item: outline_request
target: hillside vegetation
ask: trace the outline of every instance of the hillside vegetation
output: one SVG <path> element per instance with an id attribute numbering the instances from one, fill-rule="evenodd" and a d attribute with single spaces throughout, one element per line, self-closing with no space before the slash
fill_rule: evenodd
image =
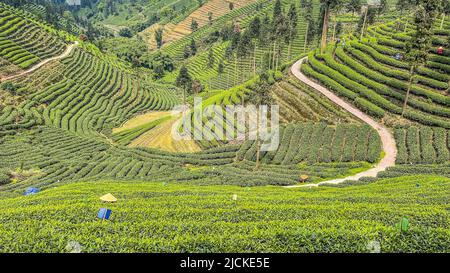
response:
<path id="1" fill-rule="evenodd" d="M 200 28 L 210 24 L 209 15 L 213 21 L 214 20 L 223 16 L 227 14 L 231 11 L 235 9 L 239 9 L 257 1 L 255 0 L 210 0 L 205 3 L 179 23 L 172 26 L 168 26 L 167 28 L 164 28 L 163 39 L 164 44 L 168 44 L 192 33 L 193 31 L 191 26 L 193 20 L 199 25 L 196 27 Z"/>
<path id="2" fill-rule="evenodd" d="M 42 60 L 61 54 L 65 48 L 65 44 L 58 38 L 56 34 L 48 29 L 43 28 L 43 25 L 27 17 L 27 13 L 12 8 L 0 2 L 0 76 L 4 76 L 28 68 Z"/>
<path id="3" fill-rule="evenodd" d="M 411 34 L 406 28 L 406 32 L 397 29 L 398 21 L 369 28 L 367 37 L 360 41 L 355 38 L 348 37 L 346 46 L 338 45 L 334 49 L 331 45 L 325 54 L 320 54 L 313 52 L 309 54 L 308 63 L 302 67 L 302 71 L 327 86 L 341 96 L 353 101 L 363 110 L 377 117 L 384 118 L 392 125 L 403 123 L 388 117 L 392 115 L 400 115 L 408 86 L 409 75 L 408 77 L 409 66 L 407 62 L 393 58 L 397 54 L 404 55 L 405 41 L 411 39 Z M 408 120 L 424 125 L 450 128 L 449 112 L 450 100 L 448 94 L 450 69 L 448 52 L 442 56 L 437 54 L 437 46 L 446 46 L 446 42 L 450 34 L 450 24 L 446 21 L 442 30 L 438 24 L 435 25 L 433 40 L 433 48 L 429 53 L 429 60 L 425 67 L 421 67 L 411 90 L 411 95 L 408 101 L 408 108 L 404 116 Z"/>
<path id="4" fill-rule="evenodd" d="M 211 25 L 207 25 L 184 38 L 163 47 L 163 52 L 177 61 L 183 61 L 185 48 L 194 40 L 202 50 L 197 54 L 184 61 L 193 78 L 197 79 L 212 89 L 227 89 L 245 82 L 255 76 L 255 74 L 270 67 L 271 59 L 274 53 L 271 41 L 271 21 L 267 22 L 273 10 L 274 2 L 261 0 L 239 9 L 234 10 L 226 15 L 215 20 Z M 297 13 L 295 17 L 297 24 L 292 34 L 292 42 L 283 42 L 277 48 L 277 62 L 281 64 L 292 61 L 293 57 L 308 51 L 313 43 L 312 39 L 305 44 L 305 35 L 309 27 L 305 17 L 305 9 L 297 1 L 286 0 L 281 2 L 285 14 L 293 4 Z M 226 52 L 234 45 L 232 40 L 220 40 L 209 44 L 208 39 L 215 41 L 218 32 L 223 32 L 225 27 L 240 28 L 243 35 L 245 29 L 249 28 L 251 23 L 257 16 L 261 22 L 261 29 L 266 28 L 267 33 L 261 33 L 265 38 L 248 41 L 249 51 L 243 55 L 233 52 L 237 49 L 232 49 L 231 54 Z M 178 72 L 177 70 L 167 74 L 161 79 L 162 82 L 173 83 Z M 312 17 L 319 15 L 318 1 L 313 0 Z M 223 67 L 220 72 L 219 66 Z M 213 60 L 211 65 L 211 55 Z"/>
<path id="5" fill-rule="evenodd" d="M 413 70 L 406 57 L 408 49 L 417 36 L 415 7 L 381 1 L 389 6 L 368 9 L 366 19 L 357 1 L 334 6 L 335 1 L 303 0 L 217 0 L 203 1 L 181 0 L 98 0 L 85 2 L 79 7 L 41 2 L 1 0 L 0 13 L 0 252 L 64 252 L 68 243 L 80 243 L 83 252 L 386 252 L 450 252 L 450 102 L 448 93 L 450 81 L 450 22 L 446 13 L 427 18 L 443 18 L 433 22 L 430 40 L 432 47 L 422 51 L 428 60 Z M 280 133 L 266 141 L 248 138 L 258 121 L 255 109 L 247 108 L 246 122 L 222 120 L 227 106 L 253 106 L 280 106 L 280 125 L 267 131 Z M 176 141 L 172 133 L 188 122 L 192 124 L 184 136 L 202 135 L 202 139 Z M 108 221 L 96 218 L 99 207 L 112 209 L 112 216 Z M 117 203 L 102 203 L 98 198 L 109 192 L 119 199 Z M 280 143 L 274 150 L 266 151 L 261 147 L 270 141 Z M 162 29 L 163 38 L 158 43 L 154 33 Z M 38 193 L 25 195 L 30 187 L 40 189 Z M 174 111 L 188 105 L 187 112 Z M 271 110 L 269 120 L 278 116 Z M 199 96 L 203 103 L 193 105 Z M 234 130 L 222 133 L 220 127 Z M 367 175 L 357 181 L 347 180 Z M 247 138 L 237 138 L 243 132 Z"/>

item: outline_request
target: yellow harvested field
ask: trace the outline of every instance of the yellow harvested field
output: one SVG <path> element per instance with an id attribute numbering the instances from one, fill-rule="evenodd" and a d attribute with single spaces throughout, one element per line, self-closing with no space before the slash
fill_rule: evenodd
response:
<path id="1" fill-rule="evenodd" d="M 139 115 L 129 120 L 124 124 L 120 127 L 112 130 L 113 134 L 119 133 L 145 124 L 149 123 L 167 116 L 171 116 L 171 111 L 152 111 L 145 114 Z"/>
<path id="2" fill-rule="evenodd" d="M 192 33 L 191 26 L 192 20 L 195 20 L 198 24 L 199 28 L 203 27 L 209 23 L 208 15 L 210 11 L 214 20 L 225 15 L 230 12 L 230 3 L 233 3 L 234 9 L 238 9 L 253 3 L 257 0 L 210 0 L 204 4 L 199 8 L 182 21 L 176 25 L 168 25 L 164 29 L 163 35 L 163 39 L 164 45 L 168 44 Z M 147 41 L 150 41 L 150 48 L 155 48 L 154 34 L 157 28 L 153 28 L 144 31 L 147 37 L 151 37 L 154 38 Z M 152 34 L 148 34 L 148 32 L 154 33 Z"/>
<path id="3" fill-rule="evenodd" d="M 176 141 L 172 136 L 172 128 L 175 123 L 179 120 L 181 116 L 174 116 L 173 118 L 168 120 L 157 126 L 153 129 L 145 133 L 131 142 L 129 147 L 144 147 L 157 149 L 170 152 L 181 152 L 185 153 L 202 151 L 198 144 L 193 140 L 186 140 Z M 164 116 L 159 116 L 160 118 Z"/>
<path id="4" fill-rule="evenodd" d="M 163 28 L 163 33 L 170 33 L 176 25 L 172 23 L 169 23 L 165 25 L 161 25 L 157 23 L 156 23 L 147 28 L 138 34 L 143 40 L 147 43 L 149 50 L 153 50 L 157 49 L 157 46 L 155 38 L 155 33 L 159 28 Z"/>

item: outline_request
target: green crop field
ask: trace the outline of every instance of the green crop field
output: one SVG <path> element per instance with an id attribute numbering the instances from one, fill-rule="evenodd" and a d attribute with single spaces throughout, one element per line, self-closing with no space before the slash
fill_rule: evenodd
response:
<path id="1" fill-rule="evenodd" d="M 381 6 L 368 5 L 367 14 L 361 7 L 366 1 L 272 0 L 243 1 L 203 0 L 163 0 L 83 1 L 74 6 L 58 1 L 0 1 L 0 253 L 39 253 L 72 252 L 71 245 L 79 246 L 75 252 L 104 253 L 358 253 L 373 252 L 396 253 L 450 253 L 450 5 L 447 0 L 383 1 Z M 111 218 L 97 215 L 102 207 L 112 210 Z M 114 196 L 105 201 L 98 199 L 108 193 Z M 263 149 L 269 143 L 277 143 L 272 150 Z M 256 111 L 261 106 L 268 106 L 267 113 Z M 231 112 L 233 119 L 223 119 Z"/>
<path id="2" fill-rule="evenodd" d="M 450 243 L 449 224 L 449 179 L 436 176 L 407 177 L 384 179 L 369 185 L 352 186 L 344 188 L 327 188 L 296 190 L 268 187 L 246 188 L 231 186 L 189 186 L 177 184 L 147 183 L 133 181 L 127 182 L 115 182 L 109 181 L 76 183 L 48 190 L 37 196 L 29 197 L 0 198 L 0 218 L 9 220 L 0 227 L 0 240 L 3 244 L 2 252 L 63 252 L 68 241 L 73 240 L 79 242 L 85 252 L 285 252 L 367 252 L 369 243 L 373 241 L 379 242 L 383 252 L 448 252 Z M 113 212 L 110 221 L 103 222 L 95 218 L 100 202 L 97 197 L 109 191 L 117 196 L 118 202 L 110 206 Z M 405 234 L 396 226 L 404 216 L 409 218 L 410 230 Z M 234 194 L 238 195 L 236 202 L 231 198 Z"/>

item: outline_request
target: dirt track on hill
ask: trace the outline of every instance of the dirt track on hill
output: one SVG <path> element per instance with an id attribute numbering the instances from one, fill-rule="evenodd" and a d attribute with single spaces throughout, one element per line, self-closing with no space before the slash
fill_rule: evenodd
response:
<path id="1" fill-rule="evenodd" d="M 385 155 L 375 167 L 355 175 L 339 179 L 320 182 L 321 183 L 287 186 L 287 188 L 308 187 L 324 185 L 325 184 L 339 184 L 348 180 L 358 180 L 363 177 L 376 177 L 379 172 L 386 170 L 387 167 L 395 166 L 397 151 L 395 140 L 389 129 L 379 123 L 366 114 L 340 98 L 331 91 L 311 80 L 300 71 L 301 65 L 307 58 L 307 56 L 294 64 L 291 68 L 291 72 L 296 78 L 324 95 L 334 103 L 369 125 L 377 131 L 381 138 L 383 150 Z"/>
<path id="2" fill-rule="evenodd" d="M 74 44 L 70 44 L 62 54 L 51 58 L 46 59 L 33 66 L 29 69 L 18 73 L 0 78 L 0 82 L 16 79 L 31 73 L 48 63 L 52 61 L 58 60 L 67 57 L 78 44 L 78 43 L 76 40 Z"/>

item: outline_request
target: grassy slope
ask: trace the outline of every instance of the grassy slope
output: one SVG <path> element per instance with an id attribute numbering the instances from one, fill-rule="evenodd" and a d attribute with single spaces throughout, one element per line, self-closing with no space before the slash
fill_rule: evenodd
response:
<path id="1" fill-rule="evenodd" d="M 433 176 L 416 176 L 384 180 L 370 184 L 339 189 L 335 188 L 299 189 L 295 190 L 276 187 L 245 188 L 230 186 L 198 186 L 175 184 L 118 182 L 78 183 L 50 189 L 31 197 L 0 197 L 0 217 L 2 224 L 0 228 L 0 251 L 30 252 L 43 251 L 62 252 L 69 240 L 75 240 L 81 244 L 85 252 L 206 252 L 210 251 L 225 252 L 357 252 L 365 252 L 370 241 L 375 240 L 381 243 L 381 251 L 386 252 L 450 252 L 450 236 L 448 228 L 450 221 L 449 207 L 450 179 Z M 111 221 L 102 222 L 95 218 L 100 207 L 107 207 L 113 210 Z M 109 191 L 120 200 L 115 204 L 102 204 L 98 198 Z M 402 234 L 396 225 L 404 217 L 409 218 L 410 230 Z M 237 203 L 232 200 L 233 193 L 238 195 Z"/>

